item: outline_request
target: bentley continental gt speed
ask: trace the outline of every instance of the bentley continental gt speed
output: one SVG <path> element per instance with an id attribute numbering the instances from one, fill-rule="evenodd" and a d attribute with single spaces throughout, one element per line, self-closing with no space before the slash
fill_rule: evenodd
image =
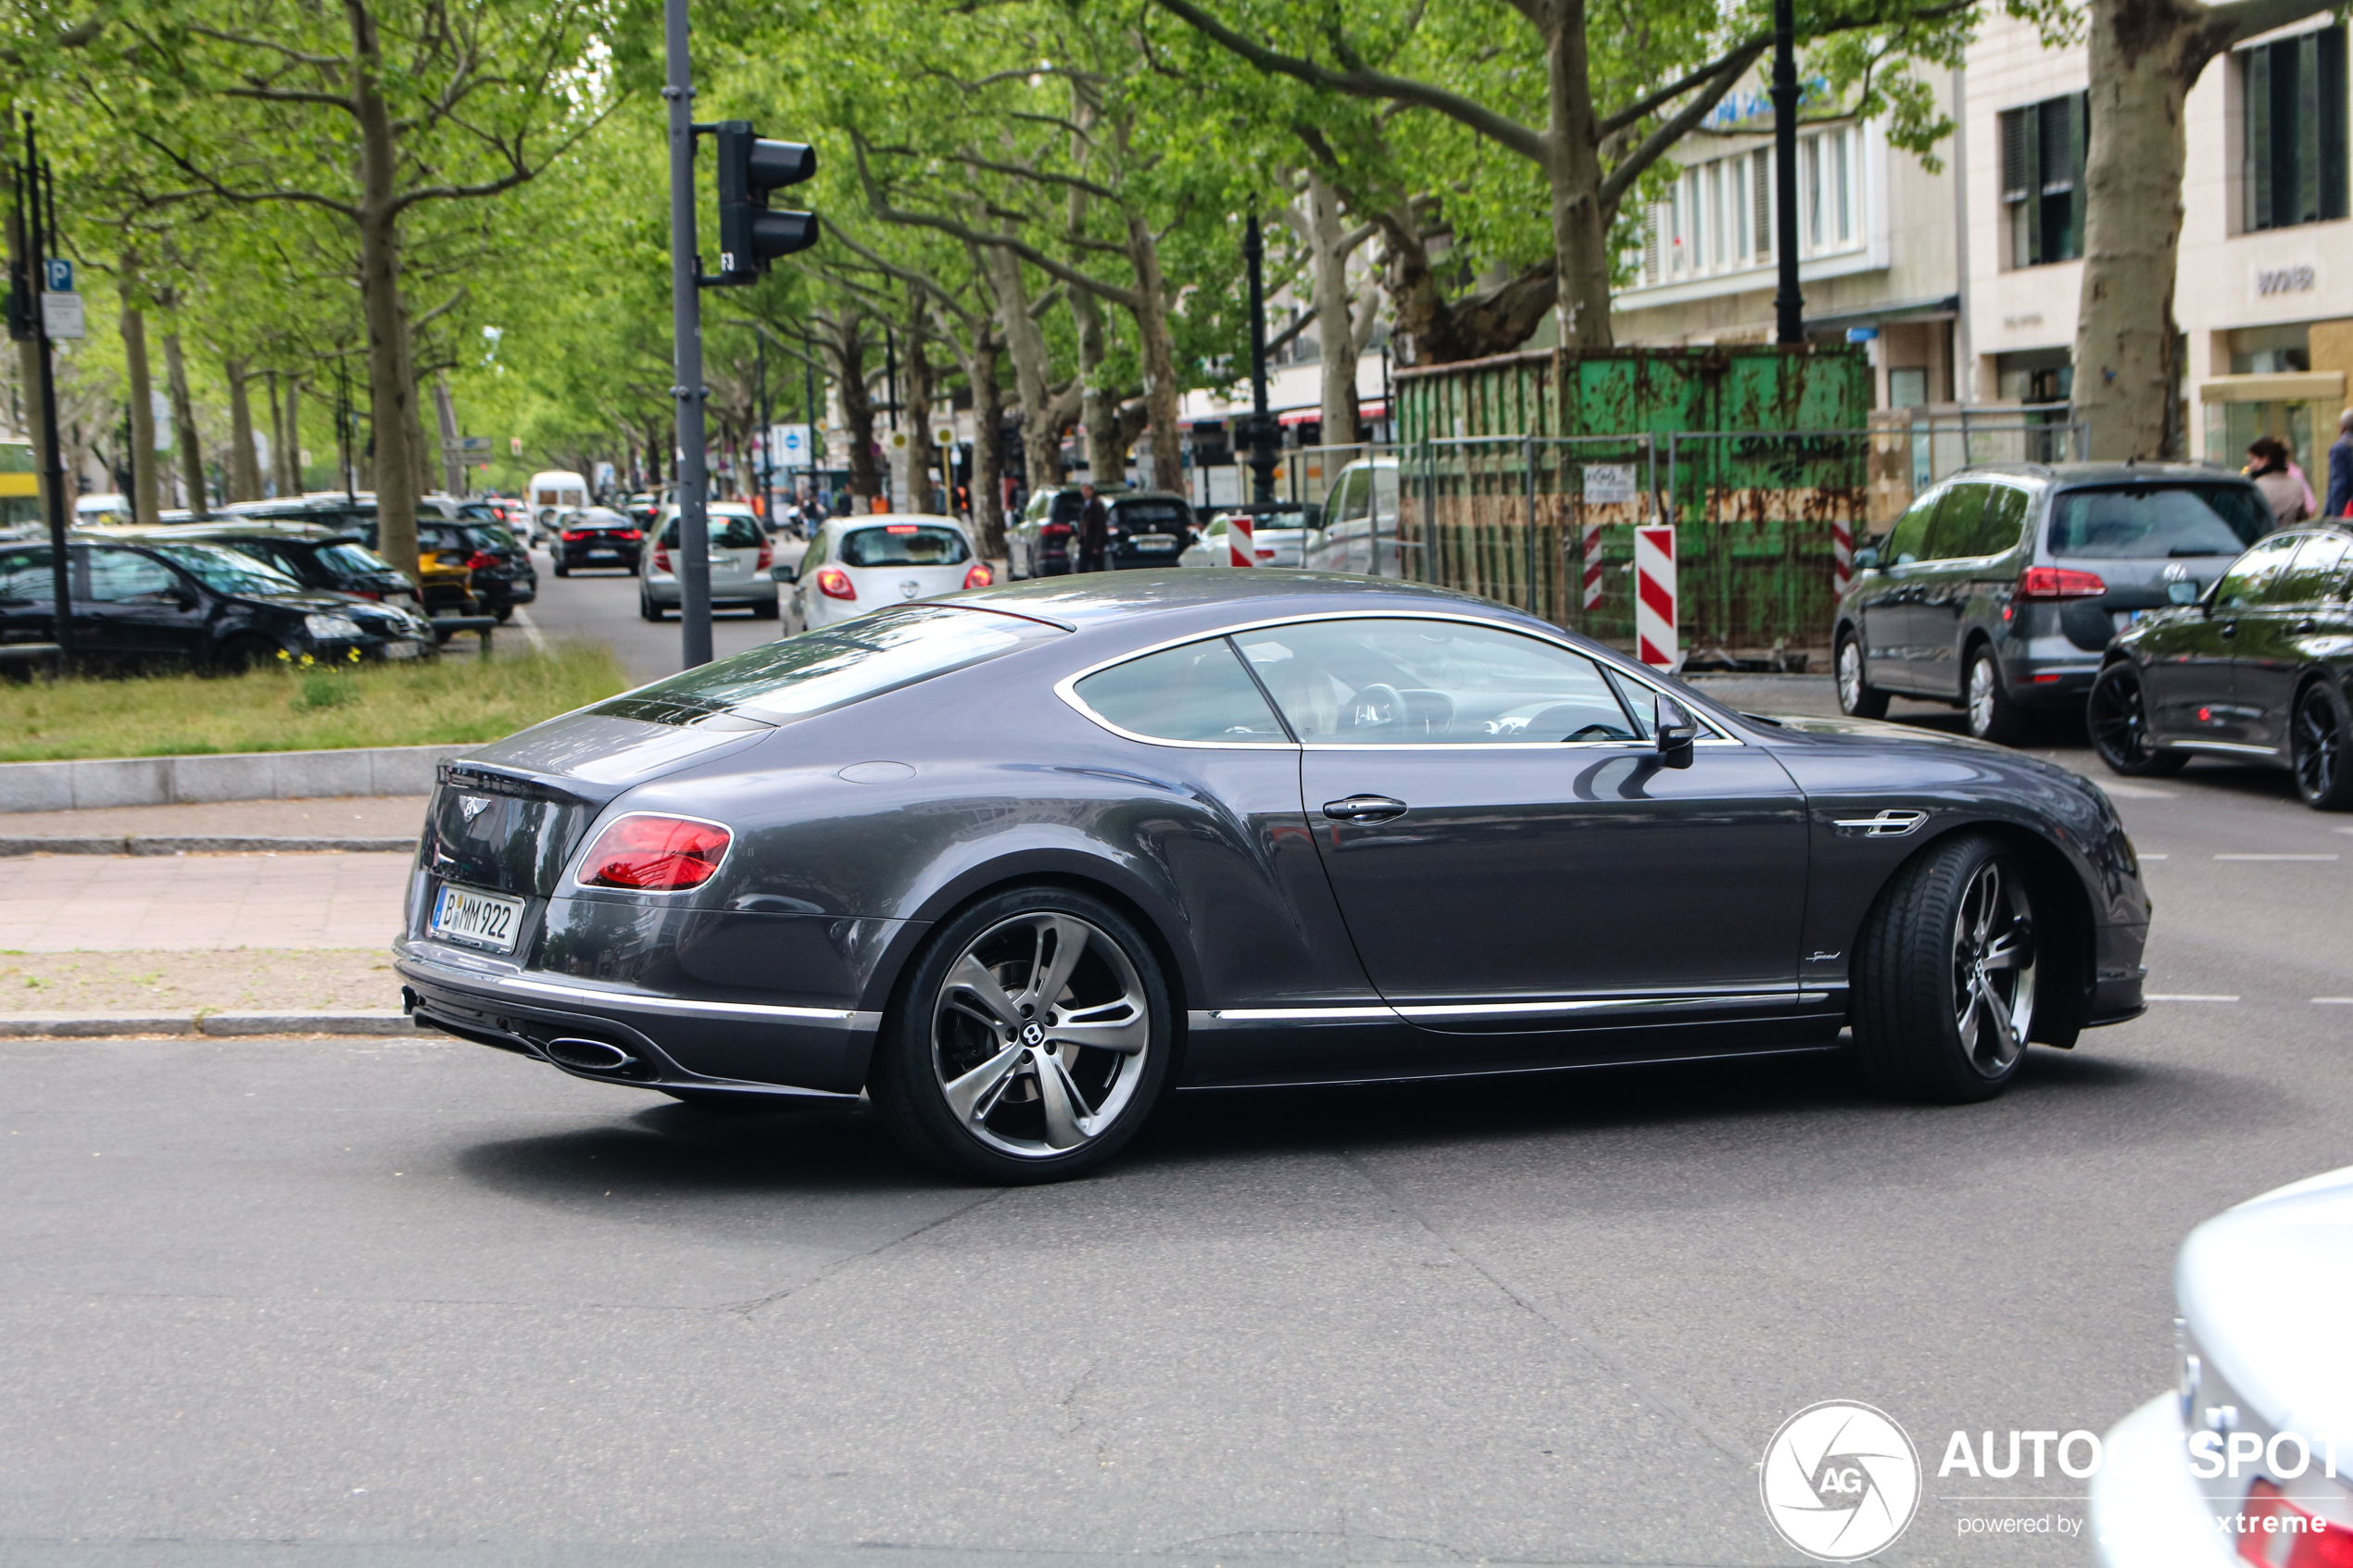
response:
<path id="1" fill-rule="evenodd" d="M 1171 1091 L 1441 1077 L 1845 1049 L 1883 1091 L 1929 1101 L 1976 1101 L 2002 1091 L 2032 1041 L 2068 1048 L 2082 1030 L 2139 1013 L 2148 906 L 2131 844 L 2103 793 L 2070 771 L 1978 743 L 1850 720 L 1776 721 L 1737 714 L 1597 645 L 1482 599 L 1393 582 L 1269 571 L 1103 574 L 992 588 L 890 608 L 754 648 L 538 725 L 444 767 L 411 881 L 396 962 L 419 1022 L 594 1079 L 697 1100 L 868 1095 L 895 1136 L 919 1157 L 983 1182 L 1039 1182 L 1079 1174 L 1115 1154 Z"/>

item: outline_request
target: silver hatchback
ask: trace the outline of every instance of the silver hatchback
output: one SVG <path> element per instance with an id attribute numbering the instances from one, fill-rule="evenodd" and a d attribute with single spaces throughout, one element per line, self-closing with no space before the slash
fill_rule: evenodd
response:
<path id="1" fill-rule="evenodd" d="M 755 619 L 776 619 L 779 614 L 778 586 L 771 573 L 774 562 L 774 548 L 759 519 L 749 507 L 733 503 L 712 503 L 708 508 L 710 578 L 712 608 L 748 608 Z M 680 532 L 678 508 L 666 505 L 641 549 L 639 608 L 642 619 L 658 621 L 680 608 L 682 592 L 675 571 Z"/>

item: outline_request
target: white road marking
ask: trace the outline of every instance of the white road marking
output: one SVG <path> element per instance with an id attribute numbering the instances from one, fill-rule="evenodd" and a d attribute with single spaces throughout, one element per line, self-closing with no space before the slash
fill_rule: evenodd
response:
<path id="1" fill-rule="evenodd" d="M 2341 858 L 2334 854 L 2242 853 L 2238 854 L 2217 854 L 2212 858 L 2218 861 L 2335 862 Z"/>
<path id="2" fill-rule="evenodd" d="M 2169 855 L 2164 853 L 2151 854 L 2143 853 L 2136 856 L 2140 861 L 2164 860 L 2170 859 Z"/>
<path id="3" fill-rule="evenodd" d="M 2310 999 L 2314 1005 L 2353 1005 L 2353 997 L 2315 997 Z"/>
<path id="4" fill-rule="evenodd" d="M 2169 799 L 2178 797 L 2176 792 L 2108 781 L 2098 781 L 2100 788 L 2112 797 L 2138 799 Z"/>
<path id="5" fill-rule="evenodd" d="M 548 650 L 544 634 L 532 619 L 528 608 L 520 605 L 515 608 L 512 619 L 514 624 L 521 627 L 533 652 L 544 656 Z"/>
<path id="6" fill-rule="evenodd" d="M 2242 999 L 2236 995 L 2183 994 L 2148 994 L 2145 999 L 2152 1001 L 2188 1002 L 2237 1003 Z"/>

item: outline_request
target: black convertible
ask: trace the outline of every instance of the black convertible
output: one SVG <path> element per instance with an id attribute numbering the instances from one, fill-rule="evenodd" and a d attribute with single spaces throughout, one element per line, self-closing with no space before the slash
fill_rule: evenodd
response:
<path id="1" fill-rule="evenodd" d="M 899 607 L 763 646 L 542 724 L 445 767 L 415 871 L 397 963 L 419 1022 L 596 1079 L 699 1100 L 866 1094 L 912 1151 L 984 1181 L 1038 1181 L 1079 1173 L 1113 1154 L 1170 1090 L 1449 1076 L 1842 1048 L 1888 1092 L 1946 1102 L 1999 1093 L 2031 1041 L 2069 1047 L 2082 1029 L 2139 1013 L 2148 907 L 2133 848 L 2103 793 L 2070 771 L 1981 744 L 1847 720 L 1776 721 L 1736 714 L 1607 650 L 1495 604 L 1405 583 L 1275 571 L 1126 573 L 995 588 Z"/>

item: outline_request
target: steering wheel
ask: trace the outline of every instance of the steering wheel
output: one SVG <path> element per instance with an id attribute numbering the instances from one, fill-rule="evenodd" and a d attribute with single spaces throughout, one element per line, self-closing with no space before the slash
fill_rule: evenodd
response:
<path id="1" fill-rule="evenodd" d="M 1377 683 L 1360 688 L 1350 700 L 1348 727 L 1354 730 L 1370 729 L 1398 724 L 1404 717 L 1405 704 L 1402 695 L 1393 685 Z"/>

